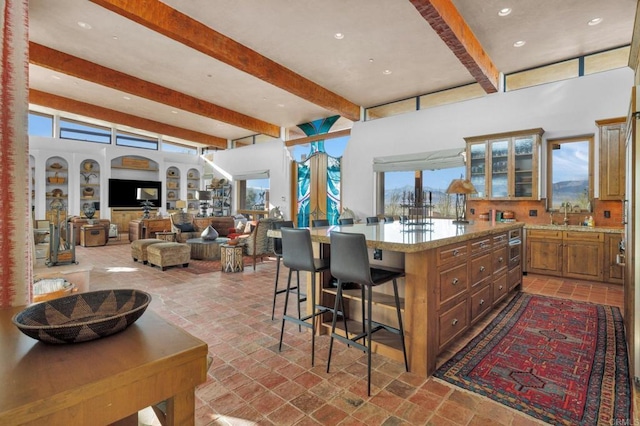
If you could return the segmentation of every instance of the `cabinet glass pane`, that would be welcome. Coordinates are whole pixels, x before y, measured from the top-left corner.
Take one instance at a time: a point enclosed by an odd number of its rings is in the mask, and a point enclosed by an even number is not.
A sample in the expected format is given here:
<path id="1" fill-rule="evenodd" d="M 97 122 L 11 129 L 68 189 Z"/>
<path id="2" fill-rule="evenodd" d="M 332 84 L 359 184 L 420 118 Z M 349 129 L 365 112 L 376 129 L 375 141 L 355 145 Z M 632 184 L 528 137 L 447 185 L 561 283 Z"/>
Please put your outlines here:
<path id="1" fill-rule="evenodd" d="M 515 189 L 515 197 L 531 197 L 533 192 L 533 170 L 534 138 L 531 136 L 526 137 L 516 138 L 514 141 L 514 157 Z"/>
<path id="2" fill-rule="evenodd" d="M 491 194 L 493 198 L 505 197 L 509 197 L 508 186 L 508 156 L 509 140 L 501 140 L 499 141 L 494 141 L 490 143 L 491 155 Z"/>
<path id="3" fill-rule="evenodd" d="M 470 180 L 476 189 L 478 194 L 471 196 L 473 197 L 486 197 L 486 176 L 485 172 L 486 156 L 486 144 L 481 143 L 479 144 L 474 144 L 470 145 Z"/>

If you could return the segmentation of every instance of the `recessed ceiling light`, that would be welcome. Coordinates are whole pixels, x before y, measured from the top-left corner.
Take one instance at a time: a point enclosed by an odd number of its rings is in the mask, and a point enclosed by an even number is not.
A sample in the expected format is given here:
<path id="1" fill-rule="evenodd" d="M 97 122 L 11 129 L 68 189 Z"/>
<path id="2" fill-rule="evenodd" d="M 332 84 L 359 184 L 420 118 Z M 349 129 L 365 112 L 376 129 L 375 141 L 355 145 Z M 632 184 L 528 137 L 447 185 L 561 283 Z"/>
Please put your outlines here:
<path id="1" fill-rule="evenodd" d="M 372 59 L 371 57 L 369 60 L 370 63 L 373 63 L 374 61 L 373 57 Z"/>
<path id="2" fill-rule="evenodd" d="M 526 43 L 525 41 L 521 40 L 514 42 L 513 45 L 515 47 L 521 47 L 525 45 Z"/>
<path id="3" fill-rule="evenodd" d="M 599 17 L 597 17 L 588 21 L 588 25 L 590 26 L 594 26 L 597 25 L 602 22 L 603 18 Z"/>
<path id="4" fill-rule="evenodd" d="M 84 29 L 88 30 L 92 29 L 92 27 L 91 25 L 87 23 L 82 21 L 79 21 L 78 20 L 77 25 Z"/>
<path id="5" fill-rule="evenodd" d="M 285 104 L 280 103 L 276 105 L 279 107 L 282 108 L 286 107 L 285 106 Z"/>
<path id="6" fill-rule="evenodd" d="M 60 79 L 62 78 L 56 75 L 52 75 L 51 78 L 58 80 L 62 80 Z"/>
<path id="7" fill-rule="evenodd" d="M 114 40 L 118 40 L 118 36 L 117 35 L 113 35 L 112 38 Z"/>
<path id="8" fill-rule="evenodd" d="M 385 75 L 389 75 L 393 72 L 391 70 L 387 69 L 383 71 L 383 74 Z"/>
<path id="9" fill-rule="evenodd" d="M 334 34 L 334 38 L 335 38 L 339 40 L 343 39 L 344 38 L 344 34 L 342 33 L 336 33 Z"/>
<path id="10" fill-rule="evenodd" d="M 130 100 L 132 98 L 128 96 L 123 96 L 123 99 L 128 100 Z"/>
<path id="11" fill-rule="evenodd" d="M 509 15 L 512 11 L 512 9 L 510 8 L 503 8 L 499 10 L 498 14 L 501 18 L 502 17 Z"/>
<path id="12" fill-rule="evenodd" d="M 172 110 L 171 113 L 176 114 L 178 114 L 178 111 L 174 110 Z"/>

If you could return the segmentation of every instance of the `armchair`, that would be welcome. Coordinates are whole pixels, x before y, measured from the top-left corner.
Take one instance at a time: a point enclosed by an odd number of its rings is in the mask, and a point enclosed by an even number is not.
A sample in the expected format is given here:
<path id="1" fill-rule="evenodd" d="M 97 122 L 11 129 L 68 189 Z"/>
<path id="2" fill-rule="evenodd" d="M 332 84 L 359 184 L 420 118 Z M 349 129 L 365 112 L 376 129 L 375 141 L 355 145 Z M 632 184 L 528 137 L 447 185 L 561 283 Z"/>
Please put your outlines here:
<path id="1" fill-rule="evenodd" d="M 176 242 L 185 243 L 189 239 L 200 237 L 201 231 L 198 231 L 194 223 L 194 214 L 183 212 L 170 213 L 171 230 L 176 234 Z"/>
<path id="2" fill-rule="evenodd" d="M 256 265 L 256 261 L 258 256 L 262 262 L 263 257 L 271 255 L 273 250 L 273 242 L 267 235 L 268 230 L 271 228 L 273 222 L 279 221 L 282 219 L 270 218 L 264 218 L 257 221 L 255 226 L 248 236 L 244 237 L 246 242 L 246 254 L 253 257 L 253 268 L 255 271 Z"/>

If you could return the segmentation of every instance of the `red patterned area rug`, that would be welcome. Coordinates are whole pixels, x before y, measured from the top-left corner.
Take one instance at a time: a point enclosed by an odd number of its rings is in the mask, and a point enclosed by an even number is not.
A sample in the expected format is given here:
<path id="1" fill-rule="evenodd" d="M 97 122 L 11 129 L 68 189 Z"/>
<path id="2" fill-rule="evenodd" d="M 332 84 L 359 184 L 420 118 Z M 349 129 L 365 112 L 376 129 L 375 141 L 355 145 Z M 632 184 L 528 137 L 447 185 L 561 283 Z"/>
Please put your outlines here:
<path id="1" fill-rule="evenodd" d="M 614 307 L 520 293 L 509 304 L 480 334 L 435 372 L 434 376 L 473 392 L 486 396 L 507 406 L 549 423 L 559 425 L 629 425 L 633 423 L 631 385 L 628 368 L 628 360 L 622 318 L 618 308 Z"/>

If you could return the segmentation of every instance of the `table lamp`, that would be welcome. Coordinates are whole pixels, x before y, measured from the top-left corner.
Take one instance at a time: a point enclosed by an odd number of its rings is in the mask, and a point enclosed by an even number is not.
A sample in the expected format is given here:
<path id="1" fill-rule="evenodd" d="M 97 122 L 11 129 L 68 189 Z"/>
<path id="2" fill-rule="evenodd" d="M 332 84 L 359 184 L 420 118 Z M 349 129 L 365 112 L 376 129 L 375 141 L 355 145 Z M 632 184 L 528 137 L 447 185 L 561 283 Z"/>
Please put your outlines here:
<path id="1" fill-rule="evenodd" d="M 139 200 L 143 210 L 143 219 L 150 219 L 149 209 L 155 205 L 151 201 L 158 200 L 158 192 L 156 188 L 137 188 L 137 200 Z"/>
<path id="2" fill-rule="evenodd" d="M 211 200 L 212 196 L 212 195 L 211 191 L 205 191 L 199 190 L 197 191 L 196 192 L 196 199 L 200 201 L 200 205 L 201 213 L 198 215 L 202 217 L 207 217 L 207 211 L 209 207 L 209 200 Z"/>
<path id="3" fill-rule="evenodd" d="M 186 200 L 177 200 L 176 203 L 176 208 L 180 210 L 182 212 L 184 212 L 184 210 L 187 206 L 187 204 Z"/>
<path id="4" fill-rule="evenodd" d="M 456 219 L 452 223 L 460 223 L 458 224 L 469 223 L 466 219 L 466 207 L 467 195 L 477 193 L 477 191 L 471 182 L 467 179 L 453 179 L 446 191 L 447 194 L 456 194 Z"/>

